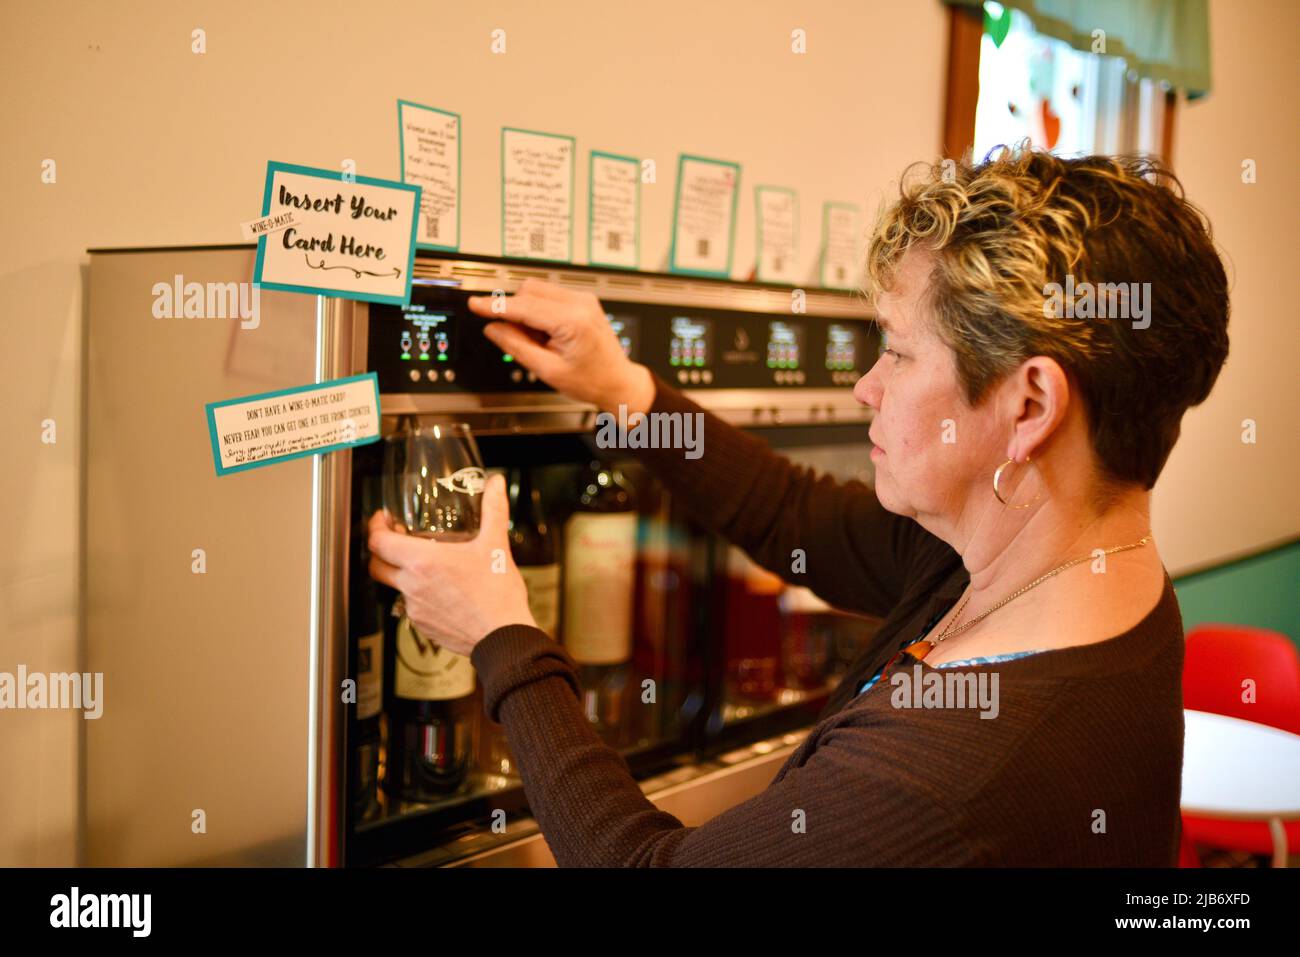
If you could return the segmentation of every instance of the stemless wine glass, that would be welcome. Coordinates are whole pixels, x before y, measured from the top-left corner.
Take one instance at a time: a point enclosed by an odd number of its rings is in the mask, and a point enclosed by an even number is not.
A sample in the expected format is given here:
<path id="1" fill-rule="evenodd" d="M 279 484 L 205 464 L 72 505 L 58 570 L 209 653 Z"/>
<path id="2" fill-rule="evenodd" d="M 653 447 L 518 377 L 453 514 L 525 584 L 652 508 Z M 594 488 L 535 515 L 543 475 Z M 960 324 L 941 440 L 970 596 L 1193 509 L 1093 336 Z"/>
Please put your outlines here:
<path id="1" fill-rule="evenodd" d="M 486 477 L 480 453 L 468 425 L 462 423 L 422 425 L 413 417 L 404 417 L 398 424 L 396 431 L 385 439 L 384 494 L 386 511 L 411 534 L 446 541 L 464 541 L 474 538 L 479 530 L 482 498 Z"/>

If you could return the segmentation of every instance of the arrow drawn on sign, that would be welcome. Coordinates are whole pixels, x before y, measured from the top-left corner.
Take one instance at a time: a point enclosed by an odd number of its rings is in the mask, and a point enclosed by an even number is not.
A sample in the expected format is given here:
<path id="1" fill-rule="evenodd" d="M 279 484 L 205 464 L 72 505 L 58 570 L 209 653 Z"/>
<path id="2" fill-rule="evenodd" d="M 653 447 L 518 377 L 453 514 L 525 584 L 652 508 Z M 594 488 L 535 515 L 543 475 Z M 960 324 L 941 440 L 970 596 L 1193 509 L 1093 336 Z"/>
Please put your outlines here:
<path id="1" fill-rule="evenodd" d="M 344 269 L 354 272 L 354 277 L 359 279 L 363 274 L 383 278 L 393 277 L 398 279 L 401 274 L 400 268 L 394 267 L 391 273 L 382 273 L 356 269 L 355 267 L 344 265 L 328 266 L 324 265 L 324 259 L 318 264 L 311 263 L 309 256 L 304 252 L 305 260 L 310 268 L 325 270 Z"/>

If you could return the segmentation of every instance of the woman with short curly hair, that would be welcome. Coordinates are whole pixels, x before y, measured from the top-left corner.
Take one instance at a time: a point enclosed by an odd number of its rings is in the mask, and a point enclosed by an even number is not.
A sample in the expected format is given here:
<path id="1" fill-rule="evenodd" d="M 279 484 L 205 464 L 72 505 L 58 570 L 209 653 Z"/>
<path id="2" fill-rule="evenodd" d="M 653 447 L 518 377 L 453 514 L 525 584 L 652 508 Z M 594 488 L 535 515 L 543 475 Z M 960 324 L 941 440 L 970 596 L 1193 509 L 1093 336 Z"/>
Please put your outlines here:
<path id="1" fill-rule="evenodd" d="M 582 865 L 1173 865 L 1177 858 L 1183 731 L 1181 691 L 1183 635 L 1178 605 L 1150 528 L 1150 492 L 1178 436 L 1182 413 L 1207 397 L 1227 354 L 1228 287 L 1206 223 L 1169 174 L 1150 162 L 1098 157 L 1063 159 L 1024 148 L 1004 151 L 978 164 L 949 162 L 912 171 L 881 215 L 869 245 L 867 277 L 887 347 L 853 392 L 873 412 L 874 489 L 796 467 L 756 438 L 706 413 L 702 456 L 692 460 L 669 448 L 636 452 L 700 522 L 746 549 L 758 563 L 817 592 L 832 605 L 885 618 L 808 735 L 763 792 L 697 827 L 688 827 L 646 801 L 619 755 L 601 743 L 582 715 L 573 660 L 534 624 L 519 575 L 492 573 L 491 550 L 504 544 L 505 492 L 494 480 L 484 503 L 483 531 L 475 542 L 447 544 L 398 536 L 379 515 L 371 522 L 372 573 L 405 594 L 407 611 L 423 633 L 473 659 L 491 718 L 503 722 L 532 807 L 558 863 Z M 610 411 L 694 414 L 700 406 L 624 355 L 595 297 L 529 279 L 499 314 L 484 296 L 470 306 L 489 321 L 484 333 L 557 390 Z M 805 554 L 806 572 L 790 573 L 794 550 Z"/>

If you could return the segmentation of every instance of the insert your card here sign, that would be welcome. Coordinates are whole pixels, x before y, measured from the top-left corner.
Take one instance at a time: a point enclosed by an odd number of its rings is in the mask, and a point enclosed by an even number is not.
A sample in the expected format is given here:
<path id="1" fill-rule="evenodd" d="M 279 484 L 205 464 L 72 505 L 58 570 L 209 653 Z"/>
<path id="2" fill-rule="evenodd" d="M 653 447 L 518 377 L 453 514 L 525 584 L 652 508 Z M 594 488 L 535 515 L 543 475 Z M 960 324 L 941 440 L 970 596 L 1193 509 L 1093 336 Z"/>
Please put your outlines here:
<path id="1" fill-rule="evenodd" d="M 421 190 L 418 186 L 275 162 L 268 162 L 262 216 L 292 211 L 294 225 L 259 237 L 254 281 L 267 288 L 403 305 L 409 302 Z"/>

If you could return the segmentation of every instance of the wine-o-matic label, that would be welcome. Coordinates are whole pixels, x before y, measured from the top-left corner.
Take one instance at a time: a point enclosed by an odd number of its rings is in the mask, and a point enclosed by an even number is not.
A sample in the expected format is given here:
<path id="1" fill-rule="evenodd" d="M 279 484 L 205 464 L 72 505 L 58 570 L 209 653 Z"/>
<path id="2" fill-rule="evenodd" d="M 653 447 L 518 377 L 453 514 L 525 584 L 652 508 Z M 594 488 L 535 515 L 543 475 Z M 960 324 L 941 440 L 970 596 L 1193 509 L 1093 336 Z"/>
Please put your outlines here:
<path id="1" fill-rule="evenodd" d="M 416 700 L 446 700 L 464 697 L 472 693 L 475 686 L 475 673 L 469 658 L 450 651 L 422 637 L 404 616 L 398 626 L 396 643 L 397 655 L 394 672 L 395 693 L 399 697 Z"/>
<path id="2" fill-rule="evenodd" d="M 637 514 L 633 512 L 609 513 L 577 513 L 569 519 L 565 533 L 564 600 L 564 644 L 575 661 L 584 664 L 612 664 L 626 661 L 631 656 L 637 532 Z"/>

